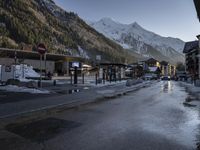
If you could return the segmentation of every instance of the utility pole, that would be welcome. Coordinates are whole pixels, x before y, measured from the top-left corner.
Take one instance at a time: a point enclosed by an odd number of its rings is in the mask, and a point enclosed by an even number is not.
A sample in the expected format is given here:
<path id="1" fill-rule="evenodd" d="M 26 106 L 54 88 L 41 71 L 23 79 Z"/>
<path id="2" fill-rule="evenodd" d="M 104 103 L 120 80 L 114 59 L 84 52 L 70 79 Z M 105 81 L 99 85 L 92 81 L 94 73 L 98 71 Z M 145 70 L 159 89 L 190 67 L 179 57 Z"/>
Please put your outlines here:
<path id="1" fill-rule="evenodd" d="M 15 50 L 14 56 L 15 54 L 14 59 L 14 72 L 13 79 L 15 79 L 16 73 L 16 69 L 17 57 L 17 51 Z"/>
<path id="2" fill-rule="evenodd" d="M 44 56 L 45 66 L 45 78 L 47 75 L 47 66 L 46 59 L 47 55 L 46 57 L 47 54 L 45 52 Z"/>
<path id="3" fill-rule="evenodd" d="M 199 63 L 198 64 L 198 70 L 199 80 L 200 78 L 200 35 L 195 36 L 197 37 L 199 42 L 198 47 L 198 57 L 197 55 Z"/>

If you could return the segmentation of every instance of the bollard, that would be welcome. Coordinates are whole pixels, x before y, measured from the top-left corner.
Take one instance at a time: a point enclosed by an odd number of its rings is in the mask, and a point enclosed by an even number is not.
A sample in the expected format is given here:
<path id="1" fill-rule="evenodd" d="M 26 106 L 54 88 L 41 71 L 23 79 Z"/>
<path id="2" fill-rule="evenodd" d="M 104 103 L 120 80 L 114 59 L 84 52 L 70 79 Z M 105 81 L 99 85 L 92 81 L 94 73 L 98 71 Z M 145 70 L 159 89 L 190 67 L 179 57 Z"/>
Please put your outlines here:
<path id="1" fill-rule="evenodd" d="M 105 73 L 103 73 L 103 84 L 105 84 Z"/>
<path id="2" fill-rule="evenodd" d="M 41 82 L 42 81 L 38 80 L 38 85 L 39 89 L 41 86 Z"/>
<path id="3" fill-rule="evenodd" d="M 76 71 L 78 71 L 77 68 L 78 67 L 75 67 L 74 76 L 74 84 L 78 84 L 78 72 Z"/>
<path id="4" fill-rule="evenodd" d="M 53 83 L 54 86 L 56 86 L 56 80 L 54 80 Z"/>
<path id="5" fill-rule="evenodd" d="M 72 76 L 72 72 L 70 75 L 70 82 L 72 86 L 72 80 L 73 82 Z"/>
<path id="6" fill-rule="evenodd" d="M 84 72 L 82 75 L 82 84 L 84 84 Z"/>
<path id="7" fill-rule="evenodd" d="M 98 82 L 97 79 L 97 74 L 95 74 L 96 86 Z"/>

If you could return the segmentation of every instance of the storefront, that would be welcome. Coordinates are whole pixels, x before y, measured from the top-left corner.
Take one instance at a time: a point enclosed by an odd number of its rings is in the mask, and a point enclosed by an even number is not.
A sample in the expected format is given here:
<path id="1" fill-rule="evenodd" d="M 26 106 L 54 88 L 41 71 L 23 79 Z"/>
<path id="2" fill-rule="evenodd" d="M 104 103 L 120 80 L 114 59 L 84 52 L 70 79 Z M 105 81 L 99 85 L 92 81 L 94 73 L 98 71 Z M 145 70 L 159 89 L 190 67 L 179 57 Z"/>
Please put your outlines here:
<path id="1" fill-rule="evenodd" d="M 42 62 L 40 62 L 40 55 L 36 52 L 20 50 L 8 49 L 0 48 L 0 65 L 9 65 L 20 64 L 24 64 L 32 66 L 34 70 L 39 71 L 41 66 L 43 72 L 46 73 L 50 72 L 51 74 L 64 75 L 69 75 L 70 66 L 69 65 L 70 62 L 81 62 L 84 60 L 80 57 L 75 57 L 66 55 L 52 54 L 48 53 L 46 54 L 46 58 L 45 60 L 43 56 Z"/>

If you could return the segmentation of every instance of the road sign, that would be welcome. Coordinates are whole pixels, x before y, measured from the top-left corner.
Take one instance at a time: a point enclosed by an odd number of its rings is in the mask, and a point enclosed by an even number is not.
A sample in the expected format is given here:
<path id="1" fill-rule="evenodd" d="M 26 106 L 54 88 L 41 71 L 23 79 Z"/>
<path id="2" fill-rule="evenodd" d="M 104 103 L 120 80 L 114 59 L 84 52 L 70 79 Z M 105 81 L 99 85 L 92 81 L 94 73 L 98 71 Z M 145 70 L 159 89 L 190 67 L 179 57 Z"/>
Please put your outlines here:
<path id="1" fill-rule="evenodd" d="M 5 66 L 5 72 L 11 72 L 11 66 Z"/>
<path id="2" fill-rule="evenodd" d="M 96 55 L 96 59 L 97 61 L 101 61 L 101 55 Z"/>
<path id="3" fill-rule="evenodd" d="M 47 51 L 45 44 L 41 43 L 39 45 L 38 43 L 37 50 L 40 55 L 44 55 Z"/>

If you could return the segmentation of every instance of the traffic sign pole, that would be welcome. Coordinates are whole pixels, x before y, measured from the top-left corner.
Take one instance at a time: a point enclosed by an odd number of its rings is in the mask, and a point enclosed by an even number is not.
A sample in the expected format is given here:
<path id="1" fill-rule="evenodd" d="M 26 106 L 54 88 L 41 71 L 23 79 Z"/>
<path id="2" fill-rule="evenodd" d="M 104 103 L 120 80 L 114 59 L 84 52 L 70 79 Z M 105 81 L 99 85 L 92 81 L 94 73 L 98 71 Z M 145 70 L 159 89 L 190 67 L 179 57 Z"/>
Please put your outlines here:
<path id="1" fill-rule="evenodd" d="M 40 87 L 42 87 L 42 55 L 40 53 Z"/>
<path id="2" fill-rule="evenodd" d="M 45 44 L 42 43 L 38 44 L 37 49 L 37 50 L 40 55 L 40 81 L 38 82 L 40 82 L 39 86 L 42 87 L 42 56 L 45 55 L 46 55 L 47 50 Z M 45 75 L 46 73 L 46 61 L 45 63 Z M 46 59 L 46 56 L 45 57 Z"/>

